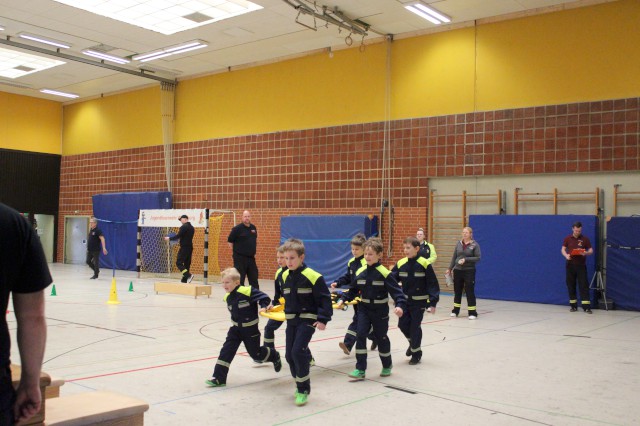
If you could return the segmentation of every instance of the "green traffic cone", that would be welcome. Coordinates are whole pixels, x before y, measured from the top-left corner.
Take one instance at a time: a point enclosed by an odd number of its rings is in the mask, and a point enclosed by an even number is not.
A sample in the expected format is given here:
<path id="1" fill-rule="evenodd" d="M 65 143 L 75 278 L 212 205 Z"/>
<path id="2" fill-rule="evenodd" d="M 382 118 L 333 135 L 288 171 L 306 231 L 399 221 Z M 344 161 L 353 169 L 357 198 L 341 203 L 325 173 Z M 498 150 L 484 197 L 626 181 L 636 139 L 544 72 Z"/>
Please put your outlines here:
<path id="1" fill-rule="evenodd" d="M 132 280 L 130 283 L 129 290 L 127 291 L 132 292 L 134 291 L 133 286 Z"/>
<path id="2" fill-rule="evenodd" d="M 53 284 L 50 296 L 57 296 L 55 284 Z"/>

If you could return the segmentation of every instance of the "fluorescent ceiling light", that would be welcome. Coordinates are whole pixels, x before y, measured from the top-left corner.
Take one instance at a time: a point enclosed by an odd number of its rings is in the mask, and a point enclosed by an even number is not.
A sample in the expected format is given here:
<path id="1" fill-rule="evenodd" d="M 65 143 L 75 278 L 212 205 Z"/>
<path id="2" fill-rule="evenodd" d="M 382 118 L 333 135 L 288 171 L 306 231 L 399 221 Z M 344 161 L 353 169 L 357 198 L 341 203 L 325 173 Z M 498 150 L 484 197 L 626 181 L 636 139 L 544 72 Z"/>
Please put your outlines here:
<path id="1" fill-rule="evenodd" d="M 40 92 L 69 98 L 74 98 L 74 99 L 79 97 L 79 95 L 68 93 L 58 91 L 49 89 L 41 89 Z"/>
<path id="2" fill-rule="evenodd" d="M 437 25 L 451 22 L 451 18 L 435 9 L 420 2 L 414 2 L 406 5 L 405 6 L 406 9 L 431 22 Z"/>
<path id="3" fill-rule="evenodd" d="M 126 64 L 130 62 L 129 60 L 124 58 L 108 54 L 97 50 L 86 49 L 81 51 L 83 54 L 94 57 L 104 60 L 120 64 Z"/>
<path id="4" fill-rule="evenodd" d="M 158 59 L 172 55 L 181 54 L 190 51 L 206 47 L 208 46 L 207 42 L 200 40 L 194 40 L 189 42 L 188 42 L 177 45 L 171 46 L 153 51 L 133 56 L 132 59 L 138 61 L 145 62 Z"/>
<path id="5" fill-rule="evenodd" d="M 16 35 L 21 38 L 30 40 L 50 45 L 61 48 L 69 49 L 71 45 L 67 43 L 53 39 L 44 37 L 37 35 L 21 32 Z"/>
<path id="6" fill-rule="evenodd" d="M 133 25 L 168 35 L 194 28 L 262 9 L 263 7 L 247 0 L 138 0 L 53 0 L 60 3 Z"/>
<path id="7" fill-rule="evenodd" d="M 2 48 L 0 46 L 0 76 L 13 79 L 37 72 L 60 65 L 66 64 L 65 62 L 49 58 Z"/>

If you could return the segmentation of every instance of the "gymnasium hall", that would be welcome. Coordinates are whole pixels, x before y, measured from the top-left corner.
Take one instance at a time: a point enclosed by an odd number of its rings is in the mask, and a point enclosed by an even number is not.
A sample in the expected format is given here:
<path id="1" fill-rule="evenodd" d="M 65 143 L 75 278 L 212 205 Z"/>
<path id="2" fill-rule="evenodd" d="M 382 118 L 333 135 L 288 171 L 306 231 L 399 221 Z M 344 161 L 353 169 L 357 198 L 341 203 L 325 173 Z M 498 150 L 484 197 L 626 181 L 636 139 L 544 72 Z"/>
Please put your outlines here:
<path id="1" fill-rule="evenodd" d="M 22 214 L 42 247 L 53 281 L 43 291 L 47 335 L 41 374 L 42 402 L 39 413 L 19 425 L 333 425 L 424 424 L 447 425 L 640 425 L 640 408 L 635 400 L 640 391 L 640 61 L 639 0 L 1 0 L 0 15 L 0 202 Z M 316 328 L 307 347 L 314 356 L 309 371 L 312 392 L 298 405 L 298 387 L 285 358 L 287 321 L 275 331 L 274 344 L 283 361 L 278 373 L 270 362 L 256 363 L 242 344 L 230 365 L 226 386 L 208 386 L 230 327 L 234 327 L 220 273 L 239 261 L 230 233 L 248 213 L 257 232 L 255 258 L 260 292 L 276 297 L 277 248 L 291 237 L 305 242 L 305 263 L 332 284 L 347 272 L 352 238 L 359 233 L 382 240 L 381 267 L 391 270 L 406 256 L 406 239 L 421 233 L 433 248 L 431 260 L 440 293 L 436 308 L 422 319 L 421 357 L 415 364 L 390 300 L 388 331 L 393 374 L 378 375 L 384 353 L 367 345 L 367 378 L 353 380 L 357 348 L 346 354 L 341 345 L 358 305 L 333 310 L 325 329 Z M 483 250 L 474 270 L 474 289 L 449 282 L 447 271 L 460 264 L 456 252 L 469 235 Z M 581 293 L 567 283 L 570 259 L 586 252 L 563 253 L 577 225 L 588 242 Z M 9 298 L 6 311 L 13 385 L 18 387 L 22 363 L 18 339 L 20 304 Z M 187 274 L 179 267 L 182 245 L 177 242 L 183 214 L 194 227 L 193 252 Z M 95 223 L 105 239 L 98 272 L 86 264 Z M 258 326 L 263 338 L 267 318 L 260 316 Z"/>

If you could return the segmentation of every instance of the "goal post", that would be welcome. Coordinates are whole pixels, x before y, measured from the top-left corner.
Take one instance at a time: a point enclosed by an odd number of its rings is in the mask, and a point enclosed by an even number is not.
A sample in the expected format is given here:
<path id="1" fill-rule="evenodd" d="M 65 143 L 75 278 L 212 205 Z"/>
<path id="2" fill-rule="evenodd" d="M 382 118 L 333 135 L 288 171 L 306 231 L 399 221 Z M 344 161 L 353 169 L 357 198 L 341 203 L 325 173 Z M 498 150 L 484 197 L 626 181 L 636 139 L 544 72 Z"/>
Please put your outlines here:
<path id="1" fill-rule="evenodd" d="M 178 218 L 183 215 L 187 215 L 194 229 L 192 260 L 190 271 L 198 281 L 202 280 L 205 285 L 211 275 L 220 275 L 219 247 L 222 229 L 226 227 L 231 228 L 235 225 L 235 212 L 227 210 L 203 209 L 158 209 L 148 210 L 139 210 L 137 241 L 137 256 L 136 267 L 139 277 L 180 278 L 181 274 L 175 263 L 179 247 L 178 241 L 165 241 L 164 237 L 173 233 L 177 233 L 181 224 Z"/>

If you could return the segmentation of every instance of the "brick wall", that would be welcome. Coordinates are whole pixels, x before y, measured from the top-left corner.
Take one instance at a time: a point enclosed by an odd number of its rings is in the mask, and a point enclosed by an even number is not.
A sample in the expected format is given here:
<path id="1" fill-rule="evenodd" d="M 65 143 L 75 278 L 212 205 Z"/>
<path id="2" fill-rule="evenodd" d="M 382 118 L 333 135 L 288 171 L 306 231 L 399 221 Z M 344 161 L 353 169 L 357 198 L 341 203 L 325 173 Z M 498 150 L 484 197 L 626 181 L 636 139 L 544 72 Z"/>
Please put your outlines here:
<path id="1" fill-rule="evenodd" d="M 395 215 L 392 259 L 401 258 L 403 237 L 414 234 L 418 227 L 426 227 L 429 177 L 478 176 L 607 171 L 636 171 L 640 169 L 639 148 L 640 98 L 544 106 L 392 121 L 389 129 L 390 151 L 383 198 L 391 200 Z M 240 216 L 243 209 L 250 209 L 259 233 L 258 264 L 261 278 L 270 278 L 275 268 L 274 252 L 279 240 L 279 220 L 282 215 L 305 214 L 379 214 L 383 189 L 384 123 L 378 122 L 183 143 L 174 146 L 173 191 L 175 208 L 208 208 L 234 210 Z M 98 193 L 166 190 L 162 146 L 62 157 L 58 246 L 58 261 L 62 261 L 65 214 L 91 214 L 91 196 Z M 221 268 L 232 259 L 226 243 L 227 229 L 221 235 Z M 383 235 L 388 241 L 389 213 L 387 208 L 383 223 Z"/>

